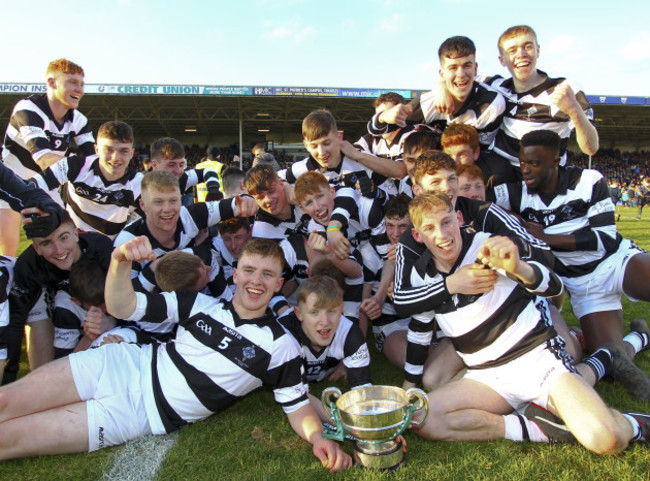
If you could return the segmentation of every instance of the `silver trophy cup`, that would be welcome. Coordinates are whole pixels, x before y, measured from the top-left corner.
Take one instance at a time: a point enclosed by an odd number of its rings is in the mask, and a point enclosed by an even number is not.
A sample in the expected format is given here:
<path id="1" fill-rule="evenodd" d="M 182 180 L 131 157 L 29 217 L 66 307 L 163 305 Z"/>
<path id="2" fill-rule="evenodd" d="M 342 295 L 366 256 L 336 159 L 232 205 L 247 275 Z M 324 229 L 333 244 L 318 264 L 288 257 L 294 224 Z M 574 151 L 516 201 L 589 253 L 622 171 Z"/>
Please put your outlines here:
<path id="1" fill-rule="evenodd" d="M 321 400 L 327 412 L 333 418 L 339 435 L 328 435 L 334 439 L 343 440 L 343 432 L 354 439 L 354 459 L 364 467 L 379 469 L 395 469 L 405 462 L 401 442 L 394 441 L 410 424 L 417 425 L 424 421 L 428 413 L 428 400 L 426 395 L 421 389 L 413 388 L 406 391 L 398 387 L 390 386 L 369 386 L 349 391 L 343 395 L 337 387 L 326 388 L 321 395 Z M 418 422 L 412 419 L 413 413 L 424 410 L 424 414 Z"/>

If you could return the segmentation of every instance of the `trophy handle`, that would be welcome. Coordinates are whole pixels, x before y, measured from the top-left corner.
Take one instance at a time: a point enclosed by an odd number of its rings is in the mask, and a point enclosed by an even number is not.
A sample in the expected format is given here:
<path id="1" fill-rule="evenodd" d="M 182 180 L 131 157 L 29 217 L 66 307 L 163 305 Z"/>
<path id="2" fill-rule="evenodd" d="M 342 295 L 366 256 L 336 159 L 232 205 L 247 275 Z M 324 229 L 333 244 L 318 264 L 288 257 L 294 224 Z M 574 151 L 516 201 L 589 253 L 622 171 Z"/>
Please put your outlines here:
<path id="1" fill-rule="evenodd" d="M 426 418 L 428 414 L 429 409 L 429 405 L 427 396 L 425 392 L 418 388 L 411 388 L 406 391 L 407 397 L 410 403 L 415 409 L 414 411 L 419 411 L 420 409 L 424 409 L 424 415 L 420 421 L 411 420 L 411 425 L 420 425 Z M 415 403 L 411 403 L 411 399 L 415 399 Z"/>
<path id="2" fill-rule="evenodd" d="M 334 403 L 339 398 L 340 398 L 342 394 L 339 388 L 335 387 L 329 387 L 322 391 L 321 397 L 321 401 L 326 411 L 331 418 L 332 416 L 332 409 L 331 405 L 332 401 L 332 397 L 334 397 Z"/>

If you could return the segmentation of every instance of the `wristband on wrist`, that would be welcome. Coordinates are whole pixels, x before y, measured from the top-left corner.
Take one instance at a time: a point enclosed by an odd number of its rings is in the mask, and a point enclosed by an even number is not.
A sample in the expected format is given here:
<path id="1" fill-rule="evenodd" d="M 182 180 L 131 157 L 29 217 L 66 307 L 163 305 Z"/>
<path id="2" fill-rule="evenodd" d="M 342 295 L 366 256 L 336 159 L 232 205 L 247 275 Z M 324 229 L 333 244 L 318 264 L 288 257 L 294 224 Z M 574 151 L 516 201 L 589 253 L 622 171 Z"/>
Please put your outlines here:
<path id="1" fill-rule="evenodd" d="M 335 230 L 337 231 L 341 231 L 341 228 L 337 225 L 331 225 L 326 228 L 326 233 L 328 233 Z"/>

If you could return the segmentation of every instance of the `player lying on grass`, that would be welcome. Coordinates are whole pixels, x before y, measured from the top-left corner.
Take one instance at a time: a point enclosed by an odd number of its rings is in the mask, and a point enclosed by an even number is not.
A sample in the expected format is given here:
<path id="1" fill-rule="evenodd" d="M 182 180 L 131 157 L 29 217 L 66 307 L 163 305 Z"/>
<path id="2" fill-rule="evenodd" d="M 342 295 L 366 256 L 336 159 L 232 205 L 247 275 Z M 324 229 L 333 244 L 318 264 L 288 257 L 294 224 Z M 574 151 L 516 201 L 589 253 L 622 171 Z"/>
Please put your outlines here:
<path id="1" fill-rule="evenodd" d="M 433 440 L 479 441 L 505 438 L 517 441 L 528 440 L 540 442 L 576 440 L 590 450 L 600 454 L 615 454 L 625 449 L 631 440 L 647 441 L 650 434 L 650 415 L 638 413 L 621 413 L 607 407 L 592 387 L 578 374 L 551 324 L 547 303 L 540 296 L 554 296 L 563 288 L 560 278 L 540 262 L 522 260 L 515 243 L 508 237 L 479 232 L 461 231 L 457 215 L 447 195 L 436 193 L 421 195 L 411 202 L 409 211 L 414 227 L 414 237 L 426 245 L 423 262 L 411 279 L 423 284 L 435 279 L 445 279 L 464 266 L 478 264 L 497 273 L 498 279 L 492 290 L 481 294 L 441 296 L 431 307 L 432 311 L 414 316 L 421 321 L 435 317 L 439 327 L 449 339 L 469 370 L 462 379 L 443 386 L 428 394 L 430 407 L 428 419 L 415 431 L 422 437 Z M 538 410 L 533 420 L 511 411 L 524 409 L 531 402 L 549 411 Z M 567 425 L 544 421 L 541 413 L 559 416 Z"/>
<path id="2" fill-rule="evenodd" d="M 244 247 L 235 275 L 237 288 L 230 304 L 192 292 L 153 294 L 135 293 L 130 280 L 131 263 L 153 258 L 153 251 L 147 237 L 138 237 L 116 248 L 113 252 L 106 284 L 105 300 L 108 312 L 116 318 L 134 320 L 147 316 L 150 320 L 174 317 L 179 323 L 176 339 L 167 344 L 142 345 L 124 343 L 112 344 L 74 354 L 46 365 L 16 382 L 0 388 L 0 460 L 37 455 L 91 451 L 150 434 L 165 434 L 210 416 L 262 385 L 272 386 L 276 401 L 282 406 L 295 432 L 314 445 L 314 453 L 330 471 L 339 471 L 351 465 L 351 459 L 337 444 L 322 437 L 322 426 L 306 395 L 306 388 L 302 382 L 300 353 L 295 343 L 277 322 L 268 308 L 269 299 L 282 285 L 282 251 L 274 242 L 260 239 L 252 240 Z"/>

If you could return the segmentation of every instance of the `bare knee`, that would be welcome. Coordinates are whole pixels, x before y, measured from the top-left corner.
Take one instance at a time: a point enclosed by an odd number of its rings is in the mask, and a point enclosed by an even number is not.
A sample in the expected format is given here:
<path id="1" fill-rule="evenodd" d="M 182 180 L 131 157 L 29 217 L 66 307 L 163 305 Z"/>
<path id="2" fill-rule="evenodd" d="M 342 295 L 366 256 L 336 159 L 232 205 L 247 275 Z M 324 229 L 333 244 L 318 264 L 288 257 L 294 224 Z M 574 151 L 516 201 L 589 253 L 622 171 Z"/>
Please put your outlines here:
<path id="1" fill-rule="evenodd" d="M 625 432 L 616 423 L 612 417 L 604 420 L 600 420 L 592 423 L 577 436 L 576 436 L 582 445 L 591 451 L 601 455 L 611 455 L 619 453 L 627 447 L 629 439 Z"/>

